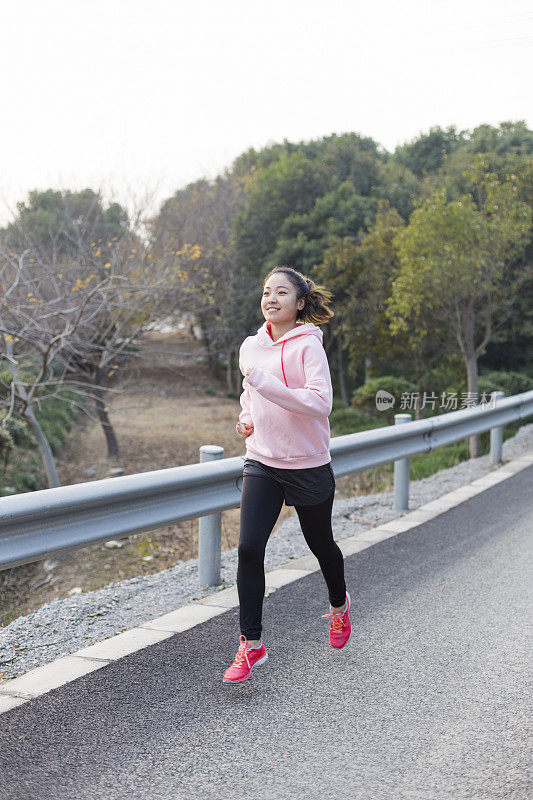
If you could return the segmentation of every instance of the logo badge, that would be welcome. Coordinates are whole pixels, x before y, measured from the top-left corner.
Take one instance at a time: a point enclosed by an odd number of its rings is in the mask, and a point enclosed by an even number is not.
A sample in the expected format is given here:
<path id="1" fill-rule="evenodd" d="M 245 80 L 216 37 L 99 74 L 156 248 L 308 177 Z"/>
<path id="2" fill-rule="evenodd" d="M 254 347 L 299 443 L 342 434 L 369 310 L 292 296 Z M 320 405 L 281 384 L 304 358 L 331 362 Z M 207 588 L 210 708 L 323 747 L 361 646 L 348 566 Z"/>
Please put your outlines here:
<path id="1" fill-rule="evenodd" d="M 375 400 L 376 407 L 378 411 L 385 411 L 393 407 L 395 403 L 395 396 L 384 390 L 377 390 Z"/>

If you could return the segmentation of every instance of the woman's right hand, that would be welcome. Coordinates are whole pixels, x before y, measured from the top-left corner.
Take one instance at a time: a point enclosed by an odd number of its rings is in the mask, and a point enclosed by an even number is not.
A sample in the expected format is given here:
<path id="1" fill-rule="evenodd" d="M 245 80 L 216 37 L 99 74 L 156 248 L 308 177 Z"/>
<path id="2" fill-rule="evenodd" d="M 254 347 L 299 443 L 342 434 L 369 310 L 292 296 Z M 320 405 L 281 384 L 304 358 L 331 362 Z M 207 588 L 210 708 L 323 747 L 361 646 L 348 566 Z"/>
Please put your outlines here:
<path id="1" fill-rule="evenodd" d="M 238 434 L 242 437 L 246 438 L 253 433 L 254 428 L 253 425 L 248 425 L 243 422 L 238 423 L 236 430 Z"/>

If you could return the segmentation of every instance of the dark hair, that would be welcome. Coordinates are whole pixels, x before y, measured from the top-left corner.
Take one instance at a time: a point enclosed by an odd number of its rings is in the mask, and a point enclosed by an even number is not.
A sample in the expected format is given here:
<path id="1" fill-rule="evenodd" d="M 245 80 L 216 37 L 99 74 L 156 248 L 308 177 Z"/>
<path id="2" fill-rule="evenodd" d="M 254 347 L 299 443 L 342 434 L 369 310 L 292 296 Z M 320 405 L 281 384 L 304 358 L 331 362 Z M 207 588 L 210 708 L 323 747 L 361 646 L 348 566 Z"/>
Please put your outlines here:
<path id="1" fill-rule="evenodd" d="M 316 284 L 310 279 L 305 277 L 302 273 L 287 265 L 277 266 L 268 273 L 263 283 L 263 288 L 269 277 L 276 273 L 285 273 L 296 289 L 297 293 L 297 301 L 305 297 L 305 304 L 302 310 L 298 310 L 296 319 L 305 322 L 311 322 L 317 325 L 327 322 L 334 316 L 334 312 L 326 304 L 331 301 L 332 295 L 325 287 Z"/>

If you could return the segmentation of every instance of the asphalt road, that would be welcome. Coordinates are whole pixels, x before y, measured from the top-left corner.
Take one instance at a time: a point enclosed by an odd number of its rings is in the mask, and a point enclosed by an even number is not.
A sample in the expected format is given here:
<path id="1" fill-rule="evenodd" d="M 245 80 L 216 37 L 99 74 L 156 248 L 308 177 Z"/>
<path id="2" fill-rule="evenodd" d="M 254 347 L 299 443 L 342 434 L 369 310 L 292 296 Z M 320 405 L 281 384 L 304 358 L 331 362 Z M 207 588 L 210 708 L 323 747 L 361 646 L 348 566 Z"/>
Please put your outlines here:
<path id="1" fill-rule="evenodd" d="M 0 716 L 0 800 L 233 799 L 380 800 L 444 798 L 486 800 L 531 797 L 529 729 L 531 685 L 526 656 L 530 561 L 528 540 L 533 529 L 533 467 L 529 467 L 436 518 L 345 559 L 346 581 L 352 597 L 352 639 L 344 650 L 334 651 L 328 641 L 326 588 L 320 571 L 281 588 L 264 600 L 263 633 L 270 657 L 242 686 L 223 685 L 222 676 L 238 646 L 238 609 L 233 609 L 197 627 L 117 661 Z"/>

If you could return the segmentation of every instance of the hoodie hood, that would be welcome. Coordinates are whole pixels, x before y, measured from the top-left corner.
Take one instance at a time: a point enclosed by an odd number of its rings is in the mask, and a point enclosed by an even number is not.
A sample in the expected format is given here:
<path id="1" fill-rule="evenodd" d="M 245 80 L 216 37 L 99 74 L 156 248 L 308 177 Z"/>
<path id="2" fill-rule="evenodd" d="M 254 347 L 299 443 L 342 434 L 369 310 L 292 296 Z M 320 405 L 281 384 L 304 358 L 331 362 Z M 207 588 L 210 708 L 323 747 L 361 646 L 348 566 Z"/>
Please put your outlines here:
<path id="1" fill-rule="evenodd" d="M 278 340 L 274 342 L 269 334 L 267 326 L 271 324 L 266 319 L 263 325 L 257 331 L 258 342 L 264 346 L 270 347 L 282 344 L 284 341 L 301 336 L 310 335 L 316 336 L 322 345 L 323 339 L 323 332 L 319 327 L 312 323 L 298 323 L 295 328 L 291 329 L 281 336 Z"/>

